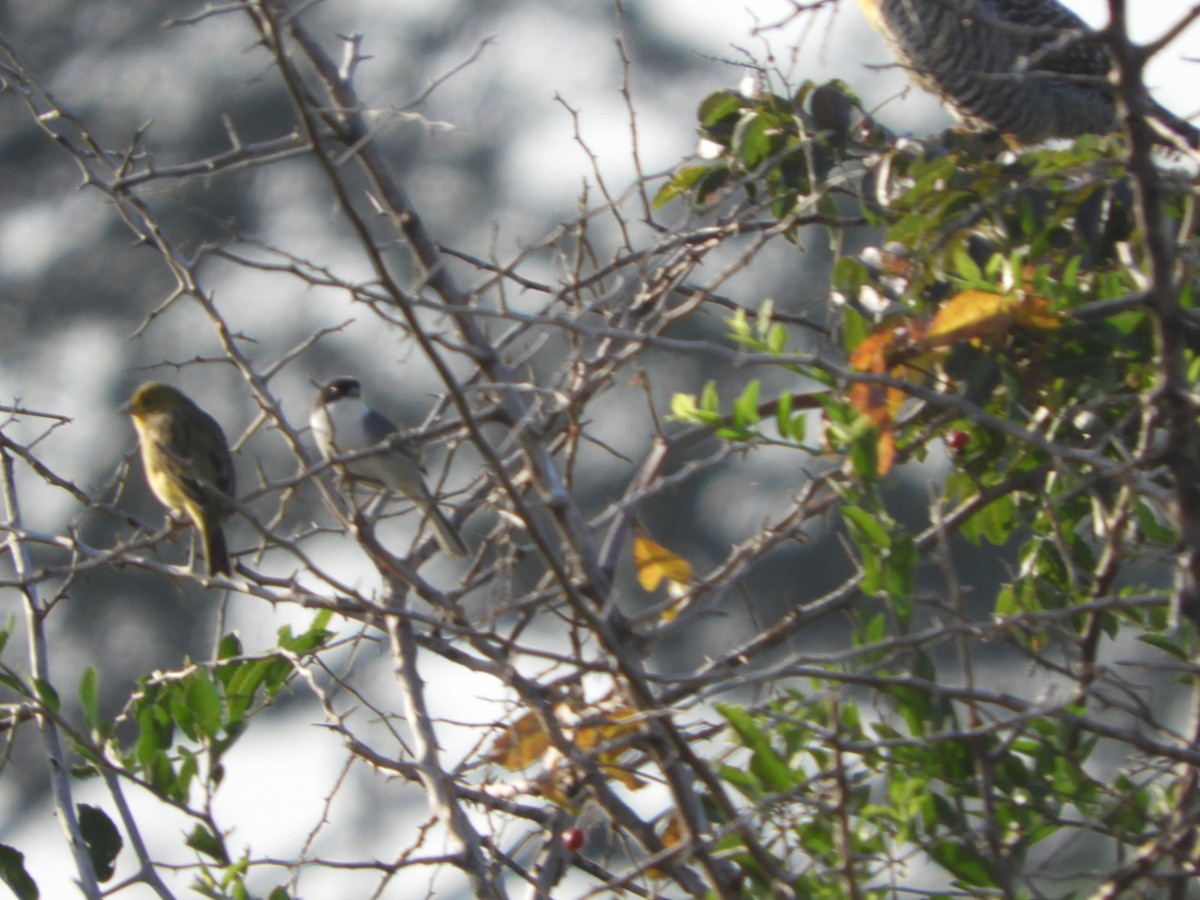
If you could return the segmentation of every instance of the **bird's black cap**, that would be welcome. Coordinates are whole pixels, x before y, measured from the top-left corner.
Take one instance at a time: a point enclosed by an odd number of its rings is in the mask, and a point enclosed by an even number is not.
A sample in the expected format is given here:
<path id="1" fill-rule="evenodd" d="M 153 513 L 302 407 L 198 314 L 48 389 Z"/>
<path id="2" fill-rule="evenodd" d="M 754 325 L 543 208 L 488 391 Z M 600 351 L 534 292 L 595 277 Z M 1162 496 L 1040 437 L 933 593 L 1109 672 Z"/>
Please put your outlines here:
<path id="1" fill-rule="evenodd" d="M 356 398 L 361 395 L 361 384 L 358 379 L 350 376 L 339 376 L 329 381 L 319 389 L 317 401 L 317 405 L 326 405 L 345 397 Z"/>

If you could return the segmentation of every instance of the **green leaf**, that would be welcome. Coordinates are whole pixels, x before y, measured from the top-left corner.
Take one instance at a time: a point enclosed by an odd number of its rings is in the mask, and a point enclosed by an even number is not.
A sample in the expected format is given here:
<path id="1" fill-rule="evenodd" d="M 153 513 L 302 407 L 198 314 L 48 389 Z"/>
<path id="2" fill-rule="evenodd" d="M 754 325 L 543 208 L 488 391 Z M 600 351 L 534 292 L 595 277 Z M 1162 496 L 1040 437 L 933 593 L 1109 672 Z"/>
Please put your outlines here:
<path id="1" fill-rule="evenodd" d="M 761 382 L 755 378 L 748 384 L 742 393 L 735 401 L 733 407 L 733 416 L 735 425 L 744 428 L 758 424 L 759 418 L 758 407 Z"/>
<path id="2" fill-rule="evenodd" d="M 172 719 L 188 739 L 194 741 L 198 739 L 193 713 L 188 703 L 186 684 L 172 684 L 167 693 L 168 704 Z"/>
<path id="3" fill-rule="evenodd" d="M 233 660 L 243 655 L 243 648 L 239 637 L 234 633 L 230 633 L 223 636 L 219 643 L 217 655 L 218 660 Z M 242 665 L 242 662 L 229 662 L 217 667 L 215 671 L 218 680 L 227 687 L 230 682 Z"/>
<path id="4" fill-rule="evenodd" d="M 220 692 L 206 673 L 197 673 L 189 682 L 187 689 L 187 705 L 194 719 L 196 729 L 205 739 L 215 737 L 222 724 L 223 714 L 223 705 Z"/>
<path id="5" fill-rule="evenodd" d="M 891 547 L 891 537 L 888 528 L 877 517 L 861 507 L 855 506 L 844 506 L 841 510 L 843 516 L 851 526 L 851 530 L 855 535 L 856 542 L 863 544 L 868 544 L 878 548 L 887 549 Z"/>
<path id="6" fill-rule="evenodd" d="M 995 606 L 995 615 L 999 617 L 1006 617 L 1018 614 L 1022 611 L 1020 607 L 1016 593 L 1012 587 L 1006 585 L 998 591 Z"/>
<path id="7" fill-rule="evenodd" d="M 774 307 L 774 301 L 768 298 L 763 301 L 759 308 L 756 318 L 755 330 L 760 340 L 764 340 L 773 323 Z"/>
<path id="8" fill-rule="evenodd" d="M 201 854 L 210 858 L 222 866 L 229 866 L 230 860 L 222 839 L 200 825 L 196 825 L 185 841 L 186 845 Z"/>
<path id="9" fill-rule="evenodd" d="M 242 655 L 243 649 L 240 639 L 236 633 L 228 633 L 221 638 L 218 648 L 217 658 L 221 660 L 228 659 Z"/>
<path id="10" fill-rule="evenodd" d="M 652 207 L 657 212 L 673 200 L 685 194 L 692 189 L 701 178 L 709 172 L 712 166 L 704 165 L 697 165 L 680 169 L 657 191 L 652 201 Z"/>
<path id="11" fill-rule="evenodd" d="M 955 268 L 960 276 L 969 286 L 974 287 L 988 286 L 978 266 L 970 255 L 964 242 L 958 242 L 955 246 L 953 255 Z"/>
<path id="12" fill-rule="evenodd" d="M 284 629 L 280 629 L 280 647 L 298 655 L 307 654 L 323 646 L 334 633 L 327 627 L 332 618 L 332 613 L 328 610 L 321 610 L 314 617 L 313 621 L 307 630 L 299 636 L 284 641 L 282 634 Z"/>
<path id="13" fill-rule="evenodd" d="M 793 406 L 794 394 L 790 391 L 785 391 L 778 397 L 776 412 L 776 426 L 781 438 L 786 438 L 790 436 L 791 428 L 791 411 Z"/>
<path id="14" fill-rule="evenodd" d="M 35 691 L 44 706 L 51 712 L 57 713 L 61 707 L 61 703 L 57 692 L 51 684 L 40 679 L 35 678 L 33 682 Z"/>
<path id="15" fill-rule="evenodd" d="M 737 308 L 727 320 L 727 323 L 733 336 L 740 339 L 749 339 L 751 336 L 751 330 L 748 318 L 745 310 L 741 308 Z"/>
<path id="16" fill-rule="evenodd" d="M 740 94 L 729 91 L 719 91 L 708 96 L 700 105 L 698 111 L 698 119 L 702 126 L 709 127 L 738 112 L 744 101 Z"/>
<path id="17" fill-rule="evenodd" d="M 1176 640 L 1165 635 L 1143 634 L 1138 639 L 1142 642 L 1159 649 L 1171 655 L 1184 662 L 1190 662 L 1190 654 L 1187 648 Z"/>
<path id="18" fill-rule="evenodd" d="M 1145 502 L 1139 502 L 1136 507 L 1138 526 L 1145 537 L 1154 542 L 1165 544 L 1171 544 L 1175 539 L 1175 533 L 1173 529 L 1160 520 L 1159 516 L 1155 509 Z"/>
<path id="19" fill-rule="evenodd" d="M 138 711 L 137 718 L 139 733 L 134 749 L 136 758 L 144 766 L 151 768 L 163 751 L 171 745 L 173 734 L 172 720 L 166 710 L 157 705 L 148 705 Z"/>
<path id="20" fill-rule="evenodd" d="M 227 686 L 228 717 L 232 720 L 241 719 L 249 709 L 259 688 L 270 673 L 276 660 L 275 656 L 262 659 L 249 661 L 242 665 Z"/>
<path id="21" fill-rule="evenodd" d="M 727 720 L 745 746 L 751 750 L 750 771 L 759 778 L 765 788 L 779 793 L 792 788 L 796 782 L 796 776 L 772 748 L 769 739 L 756 725 L 751 714 L 745 708 L 729 705 L 719 704 L 717 709 Z"/>
<path id="22" fill-rule="evenodd" d="M 789 337 L 789 331 L 782 323 L 773 323 L 767 333 L 765 342 L 769 352 L 776 354 L 783 354 L 786 350 Z"/>
<path id="23" fill-rule="evenodd" d="M 737 788 L 742 794 L 751 799 L 760 798 L 763 792 L 763 787 L 758 779 L 751 773 L 742 768 L 726 765 L 719 765 L 718 773 L 723 780 Z"/>
<path id="24" fill-rule="evenodd" d="M 870 322 L 860 313 L 851 307 L 843 307 L 842 326 L 844 350 L 853 351 L 870 333 Z"/>
<path id="25" fill-rule="evenodd" d="M 720 164 L 710 167 L 707 171 L 696 183 L 695 192 L 697 205 L 706 203 L 731 179 L 731 173 L 728 165 Z"/>
<path id="26" fill-rule="evenodd" d="M 694 394 L 676 393 L 671 397 L 670 412 L 670 416 L 674 419 L 685 421 L 689 421 L 693 419 L 696 414 L 697 410 L 696 398 Z"/>
<path id="27" fill-rule="evenodd" d="M 7 885 L 18 900 L 39 900 L 39 891 L 36 884 L 25 869 L 24 864 L 24 854 L 9 845 L 0 844 L 0 881 Z"/>
<path id="28" fill-rule="evenodd" d="M 199 769 L 197 757 L 184 747 L 179 747 L 180 764 L 175 776 L 176 792 L 180 795 L 186 797 L 189 791 L 191 783 L 198 773 Z"/>
<path id="29" fill-rule="evenodd" d="M 768 133 L 770 125 L 767 117 L 756 111 L 750 111 L 739 120 L 734 130 L 730 148 L 731 153 L 744 164 L 747 169 L 753 169 L 772 153 Z"/>
<path id="30" fill-rule="evenodd" d="M 294 668 L 288 659 L 281 657 L 275 657 L 273 663 L 264 679 L 264 691 L 267 697 L 273 699 L 287 682 L 294 672 Z"/>
<path id="31" fill-rule="evenodd" d="M 99 809 L 86 804 L 77 804 L 76 811 L 84 842 L 98 879 L 102 883 L 110 880 L 115 872 L 114 862 L 123 846 L 123 840 L 118 830 L 106 813 Z"/>
<path id="32" fill-rule="evenodd" d="M 973 887 L 996 887 L 997 884 L 989 863 L 972 845 L 961 841 L 943 841 L 932 846 L 930 853 L 936 861 L 954 875 L 960 883 Z"/>
<path id="33" fill-rule="evenodd" d="M 832 283 L 838 290 L 856 295 L 860 287 L 870 281 L 870 271 L 864 263 L 857 259 L 847 256 L 841 256 L 834 265 L 832 275 Z"/>
<path id="34" fill-rule="evenodd" d="M 1020 524 L 1014 499 L 1010 496 L 1003 496 L 992 501 L 981 509 L 964 524 L 963 534 L 977 543 L 981 537 L 996 546 L 1003 546 L 1009 539 L 1012 533 Z"/>
<path id="35" fill-rule="evenodd" d="M 888 597 L 893 601 L 895 610 L 901 619 L 906 622 L 912 617 L 912 599 L 916 583 L 916 573 L 919 557 L 915 544 L 909 536 L 903 535 L 894 539 L 892 548 L 885 558 L 884 579 L 883 587 Z"/>
<path id="36" fill-rule="evenodd" d="M 88 667 L 81 677 L 79 691 L 80 702 L 86 725 L 91 731 L 99 730 L 100 724 L 98 688 L 96 670 L 92 667 Z"/>

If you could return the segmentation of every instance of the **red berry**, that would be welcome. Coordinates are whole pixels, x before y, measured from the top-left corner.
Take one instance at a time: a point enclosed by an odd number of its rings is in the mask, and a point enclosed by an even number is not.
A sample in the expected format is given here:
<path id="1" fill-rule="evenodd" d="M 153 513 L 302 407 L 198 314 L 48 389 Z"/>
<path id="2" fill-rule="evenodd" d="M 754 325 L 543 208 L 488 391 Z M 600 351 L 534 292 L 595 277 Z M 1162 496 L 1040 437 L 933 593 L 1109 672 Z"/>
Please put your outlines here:
<path id="1" fill-rule="evenodd" d="M 970 439 L 968 433 L 958 430 L 952 430 L 947 433 L 944 439 L 947 449 L 952 453 L 957 453 L 962 451 L 969 443 Z"/>
<path id="2" fill-rule="evenodd" d="M 568 850 L 574 852 L 578 852 L 584 846 L 585 840 L 585 834 L 582 828 L 572 827 L 564 830 L 560 835 L 560 839 L 564 847 Z"/>

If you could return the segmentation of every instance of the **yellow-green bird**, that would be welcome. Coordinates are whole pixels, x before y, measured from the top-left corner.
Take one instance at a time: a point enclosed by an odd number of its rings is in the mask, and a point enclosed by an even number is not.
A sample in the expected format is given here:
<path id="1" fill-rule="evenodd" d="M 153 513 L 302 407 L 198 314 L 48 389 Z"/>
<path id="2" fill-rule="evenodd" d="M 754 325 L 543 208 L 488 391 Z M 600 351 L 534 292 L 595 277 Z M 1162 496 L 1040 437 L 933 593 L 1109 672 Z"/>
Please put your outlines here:
<path id="1" fill-rule="evenodd" d="M 233 512 L 230 500 L 235 490 L 235 475 L 226 438 L 219 424 L 178 389 L 165 384 L 151 382 L 140 385 L 122 410 L 132 416 L 138 435 L 147 481 L 155 496 L 171 510 L 186 513 L 200 534 L 204 546 L 208 574 L 229 574 L 232 569 L 220 520 Z"/>

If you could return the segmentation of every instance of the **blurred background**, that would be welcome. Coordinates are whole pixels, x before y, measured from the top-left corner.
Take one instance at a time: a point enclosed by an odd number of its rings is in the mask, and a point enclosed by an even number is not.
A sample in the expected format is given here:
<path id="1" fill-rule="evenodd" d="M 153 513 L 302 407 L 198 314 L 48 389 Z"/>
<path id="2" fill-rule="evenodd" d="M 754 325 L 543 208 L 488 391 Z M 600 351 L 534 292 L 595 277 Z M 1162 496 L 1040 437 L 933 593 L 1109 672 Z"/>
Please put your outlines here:
<path id="1" fill-rule="evenodd" d="M 315 4 L 305 15 L 309 28 L 336 57 L 339 35 L 362 34 L 358 92 L 372 106 L 379 139 L 435 238 L 465 255 L 509 260 L 579 213 L 581 192 L 598 203 L 597 170 L 575 136 L 575 125 L 609 191 L 621 194 L 637 176 L 616 33 L 624 36 L 642 172 L 664 173 L 695 152 L 695 108 L 709 92 L 738 85 L 755 62 L 771 72 L 773 89 L 841 77 L 895 131 L 924 134 L 951 124 L 935 100 L 905 87 L 886 50 L 850 0 L 804 16 L 784 1 L 626 0 L 621 17 L 602 0 L 404 0 Z M 154 250 L 139 245 L 104 195 L 83 185 L 75 162 L 45 135 L 16 94 L 0 94 L 0 402 L 67 417 L 61 425 L 26 416 L 4 422 L 6 435 L 36 447 L 39 458 L 88 493 L 109 498 L 153 528 L 163 513 L 137 477 L 118 495 L 123 467 L 137 466 L 133 429 L 117 408 L 141 380 L 166 380 L 179 386 L 216 417 L 237 446 L 241 484 L 295 473 L 297 462 L 276 434 L 247 431 L 257 411 L 237 372 L 226 364 L 210 321 L 190 302 L 169 303 L 175 282 Z M 275 139 L 291 130 L 294 115 L 269 60 L 243 15 L 204 15 L 204 3 L 42 1 L 0 6 L 0 37 L 105 147 L 121 152 L 141 129 L 141 146 L 161 170 L 228 150 L 231 130 L 244 144 Z M 266 368 L 321 329 L 338 327 L 271 382 L 293 427 L 304 428 L 314 381 L 346 372 L 362 376 L 374 404 L 408 427 L 420 424 L 442 390 L 410 343 L 336 291 L 211 255 L 202 267 L 206 287 L 256 365 Z M 141 674 L 211 655 L 218 607 L 213 597 L 135 570 L 99 569 L 76 581 L 51 621 L 56 683 L 66 698 L 88 666 L 97 668 L 110 714 Z M 255 244 L 286 249 L 353 281 L 370 273 L 311 160 L 297 158 L 210 178 L 155 182 L 145 195 L 186 254 L 221 245 L 253 261 Z M 314 726 L 312 708 L 283 710 L 247 742 L 221 793 L 222 812 L 257 855 L 288 854 L 315 824 L 344 758 L 335 740 Z M 796 490 L 796 455 L 762 450 L 735 467 L 718 468 L 645 511 L 648 524 L 702 570 L 758 528 L 773 496 Z M 22 847 L 46 897 L 71 893 L 60 833 L 46 801 L 41 753 L 18 742 L 7 755 L 0 781 L 0 841 Z M 828 247 L 815 233 L 812 241 L 771 247 L 724 289 L 751 310 L 767 297 L 823 321 Z M 826 537 L 773 556 L 746 587 L 778 611 L 793 596 L 813 597 L 845 577 L 844 557 Z M 22 469 L 20 485 L 26 528 L 57 534 L 73 526 L 101 547 L 119 535 L 112 519 L 85 516 L 74 498 Z M 596 428 L 636 461 L 651 434 L 630 432 L 620 413 L 640 400 L 642 388 L 620 385 L 591 408 Z M 1185 117 L 1197 111 L 1194 70 L 1174 52 L 1156 60 L 1147 77 L 1159 100 Z M 659 402 L 720 375 L 711 359 L 658 356 L 652 378 Z M 269 643 L 279 625 L 309 621 L 294 609 L 267 609 L 244 598 L 227 611 L 247 646 Z M 497 716 L 493 689 L 448 672 L 456 718 L 487 722 Z M 1187 11 L 1187 0 L 1160 0 L 1131 6 L 1134 37 L 1150 40 Z M 362 805 L 354 852 L 389 843 L 373 826 L 372 792 L 365 781 L 338 793 L 338 804 Z M 601 504 L 622 488 L 631 469 L 599 453 L 583 486 Z M 662 667 L 684 669 L 705 656 L 711 623 L 701 623 L 694 640 L 660 649 Z M 348 543 L 331 534 L 319 538 L 322 551 L 346 556 L 334 569 L 354 584 L 371 578 Z M 896 489 L 922 516 L 925 502 L 920 470 L 907 472 Z M 390 678 L 388 655 L 366 648 L 352 662 Z M 1093 25 L 1106 20 L 1104 0 L 1067 3 Z M 552 279 L 556 261 L 547 253 L 527 261 L 528 271 Z M 724 326 L 716 320 L 686 327 L 718 337 Z M 0 596 L 6 614 L 18 614 L 19 597 Z M 754 627 L 736 620 L 717 623 L 725 633 Z M 178 832 L 167 826 L 165 846 L 179 848 Z M 1196 49 L 1195 27 L 1176 46 Z M 329 896 L 314 879 L 307 896 Z M 281 808 L 295 828 L 280 831 Z M 309 516 L 322 517 L 314 492 Z M 464 266 L 467 286 L 481 276 Z"/>

